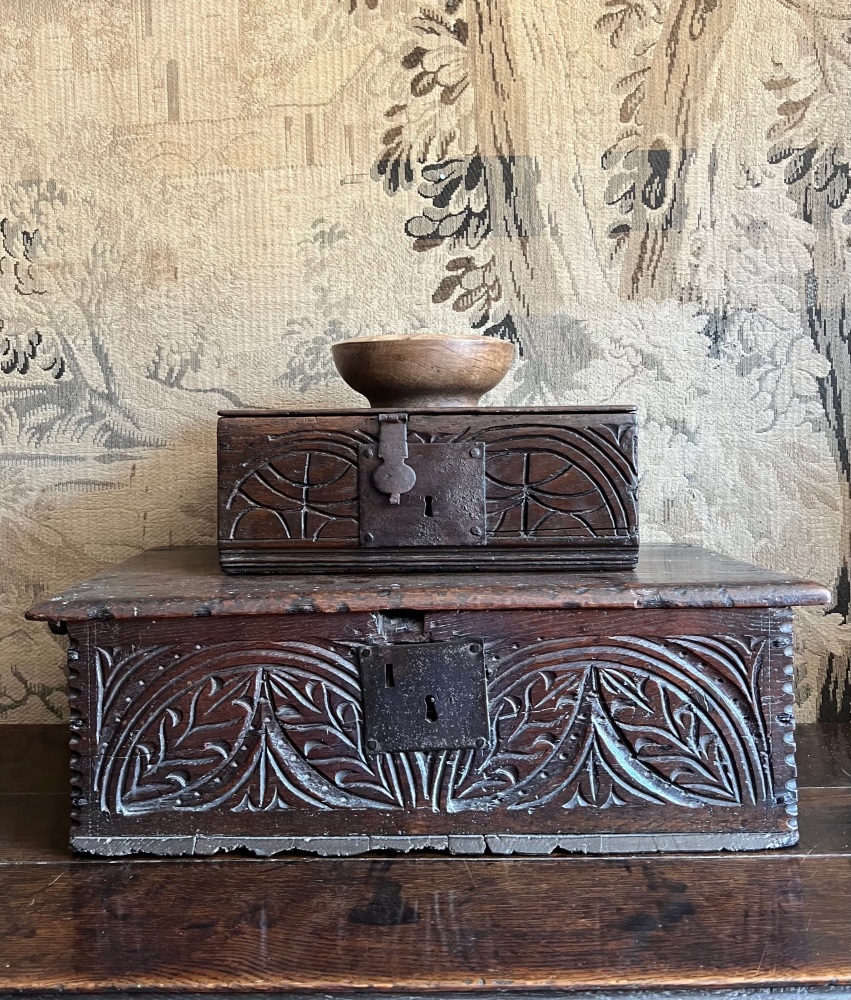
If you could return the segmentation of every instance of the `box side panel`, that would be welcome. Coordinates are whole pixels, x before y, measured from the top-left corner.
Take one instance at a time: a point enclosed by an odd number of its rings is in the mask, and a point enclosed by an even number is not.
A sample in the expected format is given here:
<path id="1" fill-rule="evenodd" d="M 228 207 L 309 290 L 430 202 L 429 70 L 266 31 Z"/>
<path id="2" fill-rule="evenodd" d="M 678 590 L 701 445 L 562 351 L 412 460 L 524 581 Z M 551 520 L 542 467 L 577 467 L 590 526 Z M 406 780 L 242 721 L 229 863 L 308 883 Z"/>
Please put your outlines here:
<path id="1" fill-rule="evenodd" d="M 270 425 L 261 430 L 256 421 L 221 418 L 218 427 L 219 540 L 248 548 L 255 542 L 272 542 L 280 547 L 346 549 L 358 546 L 358 450 L 361 445 L 377 443 L 368 418 L 348 417 L 336 422 L 331 419 L 295 417 L 262 422 Z"/>
<path id="2" fill-rule="evenodd" d="M 92 624 L 80 645 L 81 702 L 90 708 L 79 737 L 80 813 L 74 844 L 97 853 L 203 853 L 244 844 L 264 854 L 298 847 L 342 854 L 379 846 L 428 846 L 464 850 L 521 851 L 638 849 L 762 848 L 795 842 L 792 718 L 786 710 L 791 627 L 787 611 L 706 611 L 348 614 Z M 449 641 L 472 638 L 484 645 L 489 741 L 484 748 L 369 753 L 358 652 L 363 646 Z M 440 710 L 440 687 L 429 700 Z"/>
<path id="3" fill-rule="evenodd" d="M 636 446 L 636 422 L 634 413 L 540 414 L 495 414 L 484 411 L 466 414 L 411 414 L 407 427 L 409 444 L 424 453 L 423 445 L 468 443 L 485 451 L 486 542 L 475 555 L 445 545 L 413 552 L 416 567 L 429 571 L 455 565 L 526 568 L 525 556 L 511 550 L 530 551 L 529 569 L 544 561 L 553 565 L 626 566 L 634 564 L 638 540 Z M 219 540 L 223 566 L 230 571 L 301 571 L 307 551 L 317 554 L 320 568 L 365 569 L 395 567 L 393 547 L 360 548 L 363 538 L 358 470 L 360 448 L 378 448 L 378 418 L 368 415 L 221 418 L 219 424 Z M 429 501 L 415 489 L 398 503 L 400 514 L 413 508 L 431 518 Z"/>

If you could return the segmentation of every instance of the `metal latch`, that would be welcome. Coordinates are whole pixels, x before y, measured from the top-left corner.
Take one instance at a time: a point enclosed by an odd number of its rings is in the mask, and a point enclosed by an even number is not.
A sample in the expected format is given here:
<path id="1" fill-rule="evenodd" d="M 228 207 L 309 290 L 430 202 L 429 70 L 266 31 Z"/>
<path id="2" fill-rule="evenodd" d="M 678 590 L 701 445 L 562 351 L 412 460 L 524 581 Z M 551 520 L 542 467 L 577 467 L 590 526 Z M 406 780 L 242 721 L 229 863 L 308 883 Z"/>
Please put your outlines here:
<path id="1" fill-rule="evenodd" d="M 358 455 L 360 544 L 365 547 L 434 546 L 466 546 L 487 544 L 485 497 L 485 446 L 483 442 L 410 442 L 408 414 L 402 413 L 381 413 L 379 417 L 378 447 L 363 444 Z"/>
<path id="2" fill-rule="evenodd" d="M 374 753 L 474 748 L 483 749 L 489 745 L 490 738 L 483 644 L 477 640 L 444 642 L 387 644 L 362 647 L 359 655 L 363 697 L 364 725 L 367 752 Z"/>
<path id="3" fill-rule="evenodd" d="M 389 496 L 390 504 L 399 505 L 401 494 L 409 492 L 417 482 L 416 472 L 404 462 L 408 456 L 407 433 L 407 414 L 379 414 L 379 435 L 378 456 L 381 463 L 372 474 L 373 482 L 377 490 Z"/>

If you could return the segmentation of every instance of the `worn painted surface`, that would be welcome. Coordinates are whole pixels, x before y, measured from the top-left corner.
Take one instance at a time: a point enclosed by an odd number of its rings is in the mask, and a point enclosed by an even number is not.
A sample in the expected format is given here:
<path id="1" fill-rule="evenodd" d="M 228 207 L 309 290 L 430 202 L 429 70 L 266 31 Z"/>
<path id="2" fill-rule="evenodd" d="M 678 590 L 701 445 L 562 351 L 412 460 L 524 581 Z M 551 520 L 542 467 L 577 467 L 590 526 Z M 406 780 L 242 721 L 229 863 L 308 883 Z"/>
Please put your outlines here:
<path id="1" fill-rule="evenodd" d="M 66 719 L 62 651 L 41 627 L 21 620 L 32 601 L 151 545 L 212 542 L 215 535 L 215 411 L 220 408 L 357 405 L 357 397 L 334 375 L 328 345 L 348 335 L 476 328 L 520 342 L 523 357 L 488 402 L 507 405 L 636 403 L 639 409 L 643 539 L 691 541 L 835 587 L 833 608 L 801 612 L 797 655 L 799 717 L 849 718 L 848 444 L 851 359 L 848 347 L 849 57 L 847 5 L 831 0 L 784 4 L 777 0 L 578 4 L 557 0 L 295 0 L 185 0 L 41 0 L 4 9 L 0 33 L 3 120 L 0 281 L 0 722 Z"/>

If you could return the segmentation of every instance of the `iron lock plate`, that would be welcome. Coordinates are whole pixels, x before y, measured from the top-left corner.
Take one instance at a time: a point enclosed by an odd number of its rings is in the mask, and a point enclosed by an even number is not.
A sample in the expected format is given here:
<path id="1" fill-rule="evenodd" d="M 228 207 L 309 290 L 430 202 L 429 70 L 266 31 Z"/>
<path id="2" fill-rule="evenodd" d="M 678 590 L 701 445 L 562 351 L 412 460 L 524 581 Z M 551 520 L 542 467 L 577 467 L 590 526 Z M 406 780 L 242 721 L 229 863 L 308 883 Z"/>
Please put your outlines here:
<path id="1" fill-rule="evenodd" d="M 468 441 L 463 443 L 408 444 L 405 462 L 416 474 L 415 485 L 407 491 L 396 495 L 394 500 L 375 486 L 375 475 L 383 461 L 373 446 L 365 445 L 360 450 L 358 465 L 360 545 L 364 547 L 439 546 L 471 546 L 487 544 L 485 496 L 485 445 L 481 442 Z"/>
<path id="2" fill-rule="evenodd" d="M 359 654 L 363 697 L 364 724 L 367 753 L 486 748 L 489 744 L 489 722 L 483 645 L 479 640 L 426 643 L 404 643 L 363 647 Z"/>

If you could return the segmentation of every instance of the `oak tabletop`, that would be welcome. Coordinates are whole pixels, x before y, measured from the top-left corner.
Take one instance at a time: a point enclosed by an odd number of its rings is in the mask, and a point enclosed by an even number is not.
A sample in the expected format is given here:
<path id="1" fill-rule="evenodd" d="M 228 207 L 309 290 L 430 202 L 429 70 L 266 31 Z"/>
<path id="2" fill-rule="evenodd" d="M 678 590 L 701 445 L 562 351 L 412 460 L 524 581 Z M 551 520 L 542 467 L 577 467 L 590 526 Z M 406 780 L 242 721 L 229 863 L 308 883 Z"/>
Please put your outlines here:
<path id="1" fill-rule="evenodd" d="M 801 842 L 796 848 L 750 854 L 563 856 L 535 858 L 448 858 L 439 854 L 323 859 L 295 855 L 270 861 L 237 855 L 212 859 L 85 859 L 68 855 L 67 735 L 64 727 L 0 726 L 0 995 L 18 991 L 169 991 L 211 994 L 265 992 L 322 995 L 374 990 L 402 995 L 556 991 L 567 997 L 586 990 L 632 990 L 637 998 L 650 991 L 779 988 L 798 988 L 797 996 L 851 996 L 851 740 L 848 725 L 799 727 Z"/>

